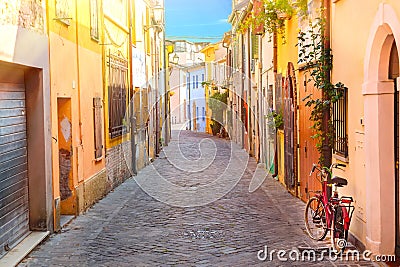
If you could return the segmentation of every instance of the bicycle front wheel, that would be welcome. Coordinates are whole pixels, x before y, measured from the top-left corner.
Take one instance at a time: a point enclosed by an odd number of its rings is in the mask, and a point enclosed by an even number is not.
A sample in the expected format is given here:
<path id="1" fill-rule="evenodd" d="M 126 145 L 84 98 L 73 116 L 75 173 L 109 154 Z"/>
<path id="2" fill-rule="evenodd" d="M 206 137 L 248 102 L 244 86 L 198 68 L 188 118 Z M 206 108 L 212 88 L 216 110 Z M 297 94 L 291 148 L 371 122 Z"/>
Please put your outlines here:
<path id="1" fill-rule="evenodd" d="M 332 219 L 331 230 L 331 243 L 332 247 L 336 253 L 340 253 L 344 251 L 347 245 L 348 233 L 348 229 L 347 231 L 344 227 L 344 216 L 343 207 L 341 206 L 337 206 L 334 211 L 334 215 Z"/>
<path id="2" fill-rule="evenodd" d="M 328 230 L 326 222 L 327 222 L 324 204 L 316 197 L 312 197 L 308 202 L 306 206 L 305 213 L 305 224 L 307 232 L 310 237 L 315 240 L 322 240 L 326 237 Z"/>

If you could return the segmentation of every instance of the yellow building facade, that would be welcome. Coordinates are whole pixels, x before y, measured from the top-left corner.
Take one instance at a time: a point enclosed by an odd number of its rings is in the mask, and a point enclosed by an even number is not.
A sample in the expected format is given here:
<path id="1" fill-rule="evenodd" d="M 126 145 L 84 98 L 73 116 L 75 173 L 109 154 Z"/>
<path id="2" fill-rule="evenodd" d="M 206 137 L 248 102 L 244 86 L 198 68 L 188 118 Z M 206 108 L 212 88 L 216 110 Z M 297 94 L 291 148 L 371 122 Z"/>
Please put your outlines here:
<path id="1" fill-rule="evenodd" d="M 64 1 L 47 1 L 47 13 L 50 59 L 51 103 L 51 112 L 53 164 L 53 186 L 55 217 L 55 229 L 60 229 L 60 219 L 62 215 L 76 215 L 85 210 L 106 193 L 107 189 L 107 181 L 105 169 L 104 132 L 103 120 L 104 116 L 103 76 L 104 70 L 102 66 L 103 51 L 102 18 L 102 1 L 93 0 L 91 1 L 69 1 L 67 6 Z"/>
<path id="2" fill-rule="evenodd" d="M 211 125 L 210 127 L 211 121 L 212 112 L 208 105 L 209 101 L 209 97 L 214 93 L 212 89 L 213 75 L 213 69 L 215 62 L 215 50 L 218 49 L 218 44 L 210 44 L 202 49 L 200 53 L 203 53 L 205 57 L 205 66 L 206 80 L 207 84 L 205 84 L 205 89 L 206 121 L 206 133 L 212 134 Z"/>

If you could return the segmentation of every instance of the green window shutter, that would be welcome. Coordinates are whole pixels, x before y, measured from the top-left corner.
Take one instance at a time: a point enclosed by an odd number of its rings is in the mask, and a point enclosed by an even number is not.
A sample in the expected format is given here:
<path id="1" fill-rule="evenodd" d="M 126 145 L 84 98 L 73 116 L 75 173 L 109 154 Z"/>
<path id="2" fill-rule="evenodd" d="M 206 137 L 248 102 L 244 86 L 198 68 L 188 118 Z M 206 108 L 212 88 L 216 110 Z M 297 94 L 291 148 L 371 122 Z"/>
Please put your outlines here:
<path id="1" fill-rule="evenodd" d="M 252 34 L 251 38 L 252 46 L 252 59 L 258 59 L 259 57 L 258 53 L 259 47 L 259 39 L 257 35 L 253 34 Z"/>

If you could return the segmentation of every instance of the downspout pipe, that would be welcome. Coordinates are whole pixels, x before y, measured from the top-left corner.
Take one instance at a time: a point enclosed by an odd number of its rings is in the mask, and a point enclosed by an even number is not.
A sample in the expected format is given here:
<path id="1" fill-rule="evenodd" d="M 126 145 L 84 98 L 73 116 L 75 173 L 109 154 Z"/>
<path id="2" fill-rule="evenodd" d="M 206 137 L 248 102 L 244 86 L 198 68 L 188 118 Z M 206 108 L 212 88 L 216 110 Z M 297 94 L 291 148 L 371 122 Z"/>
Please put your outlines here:
<path id="1" fill-rule="evenodd" d="M 132 10 L 131 1 L 128 1 L 128 5 L 129 29 L 129 62 L 130 66 L 129 70 L 130 80 L 130 88 L 129 92 L 133 92 L 132 93 L 130 101 L 130 121 L 131 127 L 130 131 L 131 143 L 131 156 L 132 172 L 135 176 L 137 174 L 136 161 L 136 146 L 135 142 L 136 126 L 136 119 L 134 115 L 134 98 L 135 96 L 133 88 L 133 77 L 132 54 Z"/>
<path id="2" fill-rule="evenodd" d="M 329 128 L 330 112 L 330 108 L 324 110 L 323 119 L 323 132 L 325 136 L 323 143 L 323 165 L 327 167 L 331 166 L 332 158 L 332 148 L 329 139 L 326 135 L 328 134 Z M 330 0 L 323 0 L 323 15 L 325 19 L 325 23 L 324 28 L 322 33 L 324 37 L 324 48 L 325 52 L 330 54 L 330 25 L 331 21 L 330 13 L 331 7 Z M 331 74 L 329 68 L 325 74 L 329 82 L 331 79 Z M 322 92 L 322 97 L 324 100 L 328 100 L 328 95 L 324 93 L 324 89 Z M 331 188 L 329 188 L 328 193 L 329 198 L 331 194 Z M 332 182 L 331 181 L 331 177 L 328 177 L 328 183 Z M 331 64 L 328 62 L 324 62 L 324 64 Z"/>
<path id="3" fill-rule="evenodd" d="M 277 51 L 278 53 L 277 44 L 277 35 L 275 32 L 273 35 L 273 67 L 275 79 L 275 84 L 276 84 L 278 64 L 277 63 L 278 58 Z M 278 157 L 278 137 L 277 130 L 275 127 L 275 146 L 274 165 L 274 174 L 271 176 L 276 177 L 278 176 L 278 164 L 279 166 Z M 275 86 L 275 90 L 277 90 L 277 89 Z"/>

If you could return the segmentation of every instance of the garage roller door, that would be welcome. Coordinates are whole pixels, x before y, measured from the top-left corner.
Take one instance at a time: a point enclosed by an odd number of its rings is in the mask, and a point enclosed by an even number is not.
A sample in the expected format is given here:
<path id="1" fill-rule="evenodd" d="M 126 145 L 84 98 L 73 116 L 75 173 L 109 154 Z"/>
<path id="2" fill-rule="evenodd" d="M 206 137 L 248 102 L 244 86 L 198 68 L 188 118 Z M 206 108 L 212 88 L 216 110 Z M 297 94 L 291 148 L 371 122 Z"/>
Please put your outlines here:
<path id="1" fill-rule="evenodd" d="M 27 155 L 26 114 L 25 116 L 25 88 L 23 84 L 0 83 L 0 257 L 4 255 L 9 248 L 11 248 L 27 235 L 29 231 L 28 188 Z"/>

